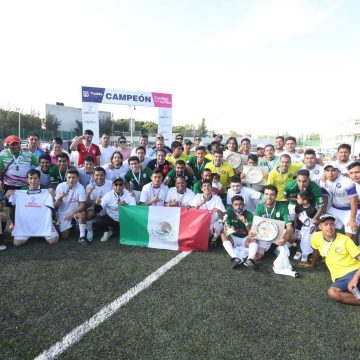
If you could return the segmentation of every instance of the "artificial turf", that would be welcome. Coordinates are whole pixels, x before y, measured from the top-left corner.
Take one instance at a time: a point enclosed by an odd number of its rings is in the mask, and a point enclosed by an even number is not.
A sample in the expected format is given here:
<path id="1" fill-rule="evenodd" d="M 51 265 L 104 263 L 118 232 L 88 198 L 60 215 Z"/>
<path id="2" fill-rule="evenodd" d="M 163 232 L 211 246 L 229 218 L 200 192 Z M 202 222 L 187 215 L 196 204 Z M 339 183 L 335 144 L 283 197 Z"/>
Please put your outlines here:
<path id="1" fill-rule="evenodd" d="M 271 268 L 274 258 L 271 254 L 261 263 L 256 271 L 246 269 L 232 270 L 227 254 L 220 248 L 206 252 L 197 252 L 190 255 L 123 307 L 117 313 L 63 353 L 59 359 L 287 359 L 359 359 L 360 349 L 358 334 L 360 315 L 359 308 L 330 302 L 326 295 L 326 289 L 330 282 L 330 276 L 322 263 L 315 270 L 302 271 L 299 279 L 274 274 Z M 106 243 L 95 242 L 89 247 L 82 246 L 73 238 L 52 247 L 36 239 L 18 250 L 11 247 L 0 254 L 0 261 L 2 269 L 0 301 L 0 359 L 31 359 L 43 352 L 74 328 L 87 320 L 104 306 L 118 297 L 177 254 L 177 252 L 120 246 L 113 239 Z"/>

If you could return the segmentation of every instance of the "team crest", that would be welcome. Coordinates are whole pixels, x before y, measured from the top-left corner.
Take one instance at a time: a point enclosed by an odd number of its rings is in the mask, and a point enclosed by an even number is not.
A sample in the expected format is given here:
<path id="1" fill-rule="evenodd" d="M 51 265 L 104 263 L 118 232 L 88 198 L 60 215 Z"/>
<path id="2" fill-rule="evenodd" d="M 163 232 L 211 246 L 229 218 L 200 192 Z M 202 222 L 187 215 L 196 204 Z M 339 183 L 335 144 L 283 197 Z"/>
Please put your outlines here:
<path id="1" fill-rule="evenodd" d="M 145 173 L 141 176 L 144 178 L 146 178 L 146 174 Z"/>
<path id="2" fill-rule="evenodd" d="M 225 175 L 226 174 L 226 170 L 221 170 L 221 174 Z"/>
<path id="3" fill-rule="evenodd" d="M 321 172 L 319 170 L 315 170 L 315 174 L 317 175 Z"/>
<path id="4" fill-rule="evenodd" d="M 280 218 L 280 212 L 276 212 L 276 217 L 279 218 Z"/>
<path id="5" fill-rule="evenodd" d="M 337 183 L 336 186 L 337 188 L 341 188 L 341 184 L 339 183 Z"/>
<path id="6" fill-rule="evenodd" d="M 163 221 L 158 224 L 152 229 L 150 231 L 153 236 L 161 240 L 168 241 L 177 241 L 177 239 L 175 235 L 175 231 L 173 230 L 171 225 L 169 222 Z"/>
<path id="7" fill-rule="evenodd" d="M 342 249 L 340 248 L 335 248 L 335 252 L 338 254 L 342 254 Z"/>

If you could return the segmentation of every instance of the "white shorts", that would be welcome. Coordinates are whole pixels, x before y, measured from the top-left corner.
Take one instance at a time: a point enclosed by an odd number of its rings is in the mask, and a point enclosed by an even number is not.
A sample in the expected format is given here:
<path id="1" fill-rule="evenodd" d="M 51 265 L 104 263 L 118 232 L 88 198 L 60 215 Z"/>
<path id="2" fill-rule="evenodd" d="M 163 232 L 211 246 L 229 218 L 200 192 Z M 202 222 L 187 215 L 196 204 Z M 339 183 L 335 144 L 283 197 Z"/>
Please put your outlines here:
<path id="1" fill-rule="evenodd" d="M 268 241 L 261 240 L 257 240 L 258 246 L 260 251 L 261 248 L 264 252 L 265 252 L 269 250 L 271 246 L 272 242 Z"/>
<path id="2" fill-rule="evenodd" d="M 67 220 L 64 218 L 68 215 L 66 214 L 58 214 L 58 219 L 60 231 L 61 233 L 73 227 L 72 221 Z M 78 223 L 78 219 L 75 217 L 74 217 L 76 220 Z"/>
<path id="3" fill-rule="evenodd" d="M 52 226 L 51 235 L 47 237 L 45 237 L 46 241 L 47 241 L 53 238 L 58 237 L 59 237 L 58 233 L 55 228 L 53 224 Z M 14 237 L 14 240 L 19 241 L 25 241 L 29 240 L 30 237 L 25 237 L 18 236 Z"/>
<path id="4" fill-rule="evenodd" d="M 247 237 L 241 238 L 231 235 L 230 236 L 233 241 L 233 245 L 234 251 L 237 257 L 242 259 L 248 257 L 249 251 L 250 250 L 246 247 L 246 243 Z"/>
<path id="5" fill-rule="evenodd" d="M 349 221 L 351 216 L 351 210 L 343 210 L 337 209 L 333 207 L 329 207 L 327 211 L 329 213 L 334 216 L 336 220 L 335 224 L 337 229 L 341 229 L 344 225 L 345 231 L 345 232 L 351 234 L 357 233 L 353 231 L 350 227 L 346 225 Z M 357 216 L 356 220 L 359 225 L 359 210 Z"/>

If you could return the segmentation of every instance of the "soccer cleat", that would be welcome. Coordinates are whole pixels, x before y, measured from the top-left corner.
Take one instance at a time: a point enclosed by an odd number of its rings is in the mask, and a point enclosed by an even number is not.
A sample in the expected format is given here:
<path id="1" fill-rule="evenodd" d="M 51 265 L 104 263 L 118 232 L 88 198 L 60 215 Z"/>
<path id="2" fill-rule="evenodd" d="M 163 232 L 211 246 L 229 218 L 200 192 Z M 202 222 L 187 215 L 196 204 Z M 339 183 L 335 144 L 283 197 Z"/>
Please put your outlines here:
<path id="1" fill-rule="evenodd" d="M 86 236 L 87 240 L 91 242 L 93 239 L 93 235 L 94 237 L 93 231 L 87 231 L 87 235 Z"/>
<path id="2" fill-rule="evenodd" d="M 100 241 L 103 242 L 104 242 L 108 241 L 111 236 L 113 235 L 113 232 L 114 231 L 110 230 L 106 232 L 105 231 Z"/>
<path id="3" fill-rule="evenodd" d="M 78 241 L 80 243 L 83 245 L 89 245 L 91 244 L 87 239 L 86 237 L 80 237 Z"/>
<path id="4" fill-rule="evenodd" d="M 302 256 L 302 253 L 298 251 L 297 251 L 293 258 L 295 260 L 300 260 Z"/>
<path id="5" fill-rule="evenodd" d="M 255 261 L 253 259 L 249 258 L 244 262 L 244 265 L 248 267 L 250 269 L 254 269 L 255 267 Z"/>
<path id="6" fill-rule="evenodd" d="M 7 249 L 6 245 L 2 244 L 0 244 L 0 251 L 6 250 Z"/>
<path id="7" fill-rule="evenodd" d="M 233 259 L 233 263 L 232 268 L 234 269 L 239 268 L 243 263 L 244 265 L 244 260 L 240 258 L 237 258 L 237 257 Z"/>

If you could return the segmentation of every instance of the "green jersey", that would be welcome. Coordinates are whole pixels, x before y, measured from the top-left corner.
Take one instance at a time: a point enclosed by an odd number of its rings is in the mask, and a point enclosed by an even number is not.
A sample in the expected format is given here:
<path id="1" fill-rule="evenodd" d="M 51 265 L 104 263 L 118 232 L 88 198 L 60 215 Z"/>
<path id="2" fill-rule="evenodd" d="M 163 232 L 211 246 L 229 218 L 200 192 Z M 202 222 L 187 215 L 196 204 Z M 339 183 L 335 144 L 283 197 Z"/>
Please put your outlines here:
<path id="1" fill-rule="evenodd" d="M 248 231 L 246 226 L 237 216 L 232 207 L 231 209 L 227 209 L 227 214 L 228 216 L 225 223 L 232 227 L 237 231 L 231 235 L 241 238 L 247 237 L 246 236 L 248 235 Z M 246 210 L 244 210 L 243 214 L 250 226 L 252 225 L 253 219 L 253 214 Z"/>
<path id="2" fill-rule="evenodd" d="M 173 187 L 175 186 L 175 182 L 177 175 L 176 169 L 173 169 L 169 171 L 165 179 L 165 181 L 169 181 L 168 187 Z M 187 171 L 185 170 L 183 175 L 182 175 L 185 179 L 187 184 L 186 186 L 191 189 L 192 186 L 196 180 L 195 176 L 193 176 L 189 175 Z"/>
<path id="3" fill-rule="evenodd" d="M 151 182 L 152 170 L 146 167 L 145 166 L 145 170 L 141 170 L 137 173 L 135 173 L 131 170 L 128 171 L 125 176 L 125 181 L 129 183 L 130 185 L 131 190 L 140 191 L 142 190 L 143 186 Z"/>
<path id="4" fill-rule="evenodd" d="M 291 224 L 292 222 L 289 215 L 287 203 L 281 202 L 275 202 L 275 207 L 274 205 L 271 209 L 266 207 L 264 201 L 263 203 L 259 203 L 256 207 L 255 212 L 255 216 L 263 217 L 271 219 L 283 221 L 287 224 Z"/>
<path id="5" fill-rule="evenodd" d="M 201 172 L 205 169 L 207 164 L 211 162 L 212 161 L 206 158 L 205 158 L 202 164 L 199 164 L 196 157 L 190 157 L 187 162 L 188 165 L 193 169 L 196 180 L 200 180 L 201 178 Z"/>
<path id="6" fill-rule="evenodd" d="M 315 205 L 320 206 L 324 205 L 324 201 L 322 195 L 321 188 L 314 181 L 310 181 L 309 185 L 307 189 L 312 195 L 310 202 L 314 207 Z M 296 179 L 295 179 L 286 184 L 286 185 L 284 189 L 283 196 L 286 198 L 296 198 L 300 190 L 299 189 Z M 289 200 L 290 205 L 291 204 L 297 204 L 297 202 L 293 200 Z"/>
<path id="7" fill-rule="evenodd" d="M 67 168 L 65 172 L 60 172 L 58 166 L 54 165 L 50 167 L 49 171 L 50 183 L 50 187 L 52 188 L 56 188 L 58 184 L 62 182 L 66 182 L 66 180 Z"/>

